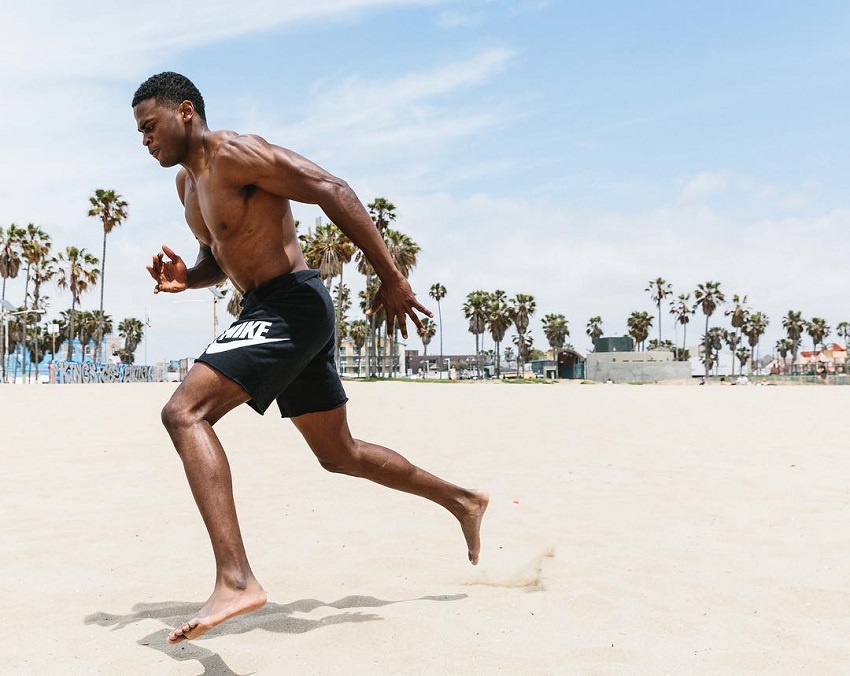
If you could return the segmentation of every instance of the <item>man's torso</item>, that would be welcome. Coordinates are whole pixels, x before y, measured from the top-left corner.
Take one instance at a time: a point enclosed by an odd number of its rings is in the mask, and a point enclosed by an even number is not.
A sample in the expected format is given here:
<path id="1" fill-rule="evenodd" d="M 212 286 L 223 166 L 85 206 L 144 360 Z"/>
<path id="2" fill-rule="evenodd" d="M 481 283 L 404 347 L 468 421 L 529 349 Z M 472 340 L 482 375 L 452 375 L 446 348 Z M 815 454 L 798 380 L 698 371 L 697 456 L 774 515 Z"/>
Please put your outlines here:
<path id="1" fill-rule="evenodd" d="M 209 247 L 220 268 L 242 292 L 246 292 L 271 279 L 290 272 L 306 268 L 297 238 L 289 200 L 265 191 L 246 181 L 235 180 L 230 175 L 226 181 L 216 170 L 216 154 L 214 151 L 207 170 L 193 177 L 184 168 L 178 176 L 178 191 L 184 204 L 187 223 L 199 242 Z M 234 132 L 214 132 L 218 145 L 235 136 Z"/>

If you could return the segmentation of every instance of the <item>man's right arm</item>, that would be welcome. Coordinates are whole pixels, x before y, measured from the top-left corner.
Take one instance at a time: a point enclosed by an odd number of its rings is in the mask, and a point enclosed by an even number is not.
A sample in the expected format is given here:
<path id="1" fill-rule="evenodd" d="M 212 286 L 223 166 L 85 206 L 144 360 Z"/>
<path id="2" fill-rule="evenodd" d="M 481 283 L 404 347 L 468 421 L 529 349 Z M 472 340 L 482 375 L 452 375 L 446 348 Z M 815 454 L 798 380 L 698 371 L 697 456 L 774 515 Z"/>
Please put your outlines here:
<path id="1" fill-rule="evenodd" d="M 225 281 L 227 278 L 225 274 L 218 265 L 209 247 L 201 243 L 199 250 L 198 256 L 193 267 L 187 270 L 187 288 L 194 289 L 210 287 Z"/>
<path id="2" fill-rule="evenodd" d="M 226 276 L 222 271 L 215 260 L 209 247 L 201 244 L 197 260 L 192 268 L 187 268 L 182 258 L 166 245 L 162 246 L 162 252 L 153 257 L 152 265 L 146 267 L 156 283 L 154 293 L 164 292 L 175 293 L 183 291 L 190 288 L 195 289 L 213 286 L 225 280 Z"/>

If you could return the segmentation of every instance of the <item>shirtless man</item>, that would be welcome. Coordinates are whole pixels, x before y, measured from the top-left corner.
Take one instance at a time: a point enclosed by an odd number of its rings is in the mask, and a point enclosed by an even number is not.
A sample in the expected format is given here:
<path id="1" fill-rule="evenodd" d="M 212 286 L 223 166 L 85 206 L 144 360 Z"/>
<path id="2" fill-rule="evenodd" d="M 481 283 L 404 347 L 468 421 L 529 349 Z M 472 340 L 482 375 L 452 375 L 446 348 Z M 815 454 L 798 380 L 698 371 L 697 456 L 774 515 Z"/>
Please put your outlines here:
<path id="1" fill-rule="evenodd" d="M 194 617 L 168 635 L 169 644 L 195 638 L 229 618 L 260 609 L 268 598 L 249 567 L 237 519 L 228 461 L 212 425 L 237 406 L 246 402 L 261 414 L 276 400 L 282 416 L 291 418 L 324 469 L 363 478 L 432 500 L 452 513 L 460 523 L 472 565 L 478 563 L 480 523 L 488 503 L 487 492 L 457 487 L 415 466 L 393 450 L 352 438 L 346 419 L 346 397 L 334 364 L 334 311 L 330 297 L 315 271 L 307 269 L 296 235 L 290 200 L 317 205 L 364 253 L 382 282 L 370 314 L 383 304 L 390 332 L 396 321 L 406 339 L 408 317 L 419 330 L 423 327 L 416 311 L 432 316 L 416 299 L 406 279 L 399 273 L 366 209 L 348 185 L 292 151 L 269 144 L 261 137 L 208 129 L 202 97 L 196 87 L 180 74 L 168 72 L 152 76 L 138 88 L 131 104 L 144 147 L 164 167 L 182 166 L 175 179 L 187 222 L 201 247 L 196 261 L 190 268 L 166 245 L 147 268 L 156 283 L 154 293 L 209 287 L 227 278 L 244 294 L 243 311 L 234 324 L 206 348 L 162 411 L 163 422 L 182 461 L 190 487 L 210 537 L 216 564 L 214 592 Z"/>

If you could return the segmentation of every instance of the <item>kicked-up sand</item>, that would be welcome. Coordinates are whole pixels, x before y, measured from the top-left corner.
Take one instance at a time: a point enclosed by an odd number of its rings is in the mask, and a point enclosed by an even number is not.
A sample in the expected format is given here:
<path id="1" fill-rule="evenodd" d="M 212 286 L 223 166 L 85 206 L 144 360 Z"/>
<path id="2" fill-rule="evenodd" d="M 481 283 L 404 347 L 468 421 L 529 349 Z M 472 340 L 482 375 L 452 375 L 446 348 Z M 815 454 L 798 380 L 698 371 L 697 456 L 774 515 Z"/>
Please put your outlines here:
<path id="1" fill-rule="evenodd" d="M 359 480 L 322 471 L 293 426 L 270 412 L 263 418 L 243 406 L 216 425 L 232 464 L 240 522 L 253 569 L 269 595 L 269 604 L 254 614 L 234 618 L 195 641 L 169 646 L 165 636 L 200 607 L 212 590 L 214 570 L 210 546 L 177 457 L 159 421 L 159 411 L 175 385 L 0 386 L 0 445 L 2 461 L 0 580 L 4 629 L 0 634 L 0 672 L 12 674 L 836 674 L 850 670 L 850 443 L 847 432 L 850 387 L 772 387 L 348 383 L 349 419 L 354 435 L 397 449 L 415 463 L 458 484 L 489 489 L 492 500 L 483 525 L 480 565 L 471 567 L 456 519 L 436 505 Z"/>

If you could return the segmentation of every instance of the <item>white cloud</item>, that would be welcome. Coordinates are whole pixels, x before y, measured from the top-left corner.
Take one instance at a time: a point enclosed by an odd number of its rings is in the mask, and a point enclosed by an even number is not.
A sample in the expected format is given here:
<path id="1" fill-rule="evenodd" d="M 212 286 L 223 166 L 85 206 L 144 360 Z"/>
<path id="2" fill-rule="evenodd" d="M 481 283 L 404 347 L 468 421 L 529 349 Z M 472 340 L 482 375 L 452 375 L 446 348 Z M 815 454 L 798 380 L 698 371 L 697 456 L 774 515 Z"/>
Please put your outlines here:
<path id="1" fill-rule="evenodd" d="M 697 201 L 702 200 L 723 194 L 726 190 L 728 186 L 728 175 L 724 172 L 702 171 L 695 177 L 686 183 L 682 191 L 682 199 L 690 201 Z"/>
<path id="2" fill-rule="evenodd" d="M 456 11 L 446 11 L 439 14 L 437 22 L 440 27 L 450 29 L 473 26 L 479 24 L 482 18 L 480 13 L 463 12 L 454 10 Z"/>
<path id="3" fill-rule="evenodd" d="M 80 0 L 76 2 L 20 3 L 4 5 L 0 37 L 0 70 L 3 76 L 23 80 L 36 76 L 60 83 L 65 77 L 136 78 L 155 62 L 200 45 L 249 33 L 266 31 L 281 25 L 310 20 L 339 20 L 359 10 L 406 5 L 439 4 L 425 0 L 313 0 L 309 3 L 298 0 L 246 0 L 235 12 L 233 3 L 223 0 L 172 2 L 165 0 L 149 0 L 143 4 L 114 2 L 107 0 Z"/>

